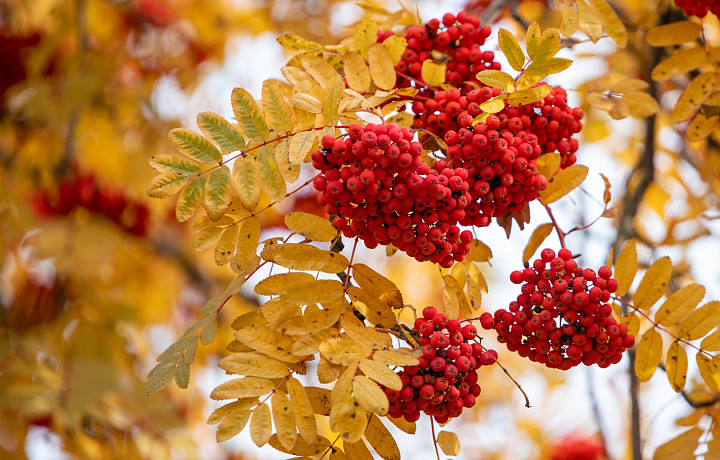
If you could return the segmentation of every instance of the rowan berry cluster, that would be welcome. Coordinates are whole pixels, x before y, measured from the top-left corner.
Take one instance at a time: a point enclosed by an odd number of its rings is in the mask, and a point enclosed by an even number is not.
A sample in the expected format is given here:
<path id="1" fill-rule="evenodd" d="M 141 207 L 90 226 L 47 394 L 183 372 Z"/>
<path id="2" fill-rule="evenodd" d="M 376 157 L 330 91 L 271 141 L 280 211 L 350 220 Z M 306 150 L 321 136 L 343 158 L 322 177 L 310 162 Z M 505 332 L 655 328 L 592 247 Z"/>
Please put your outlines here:
<path id="1" fill-rule="evenodd" d="M 448 268 L 456 261 L 463 261 L 470 250 L 471 231 L 460 231 L 457 222 L 465 218 L 465 207 L 470 203 L 471 197 L 468 191 L 466 170 L 446 168 L 439 160 L 432 169 L 420 160 L 422 145 L 414 141 L 412 129 L 391 123 L 386 125 L 352 125 L 348 127 L 347 135 L 338 140 L 326 135 L 322 141 L 323 149 L 312 152 L 312 165 L 322 173 L 313 182 L 319 192 L 318 201 L 333 218 L 333 226 L 349 238 L 360 237 L 368 248 L 391 244 L 420 261 L 430 260 Z"/>
<path id="2" fill-rule="evenodd" d="M 720 3 L 716 0 L 675 0 L 676 5 L 682 9 L 687 16 L 696 16 L 702 18 L 706 16 L 709 11 L 710 11 L 717 16 L 720 16 Z"/>
<path id="3" fill-rule="evenodd" d="M 446 81 L 451 85 L 465 92 L 483 85 L 475 78 L 478 72 L 489 69 L 500 70 L 500 63 L 494 61 L 494 51 L 484 51 L 480 48 L 491 34 L 491 27 L 482 25 L 479 18 L 462 11 L 456 16 L 450 13 L 444 14 L 442 21 L 432 18 L 426 25 L 409 27 L 403 36 L 407 41 L 407 48 L 395 68 L 398 75 L 397 84 L 399 88 L 413 86 L 415 81 L 422 80 L 422 63 L 429 59 L 437 60 L 432 56 L 433 52 L 444 54 L 446 59 Z M 391 31 L 380 31 L 377 41 L 382 42 L 395 33 Z M 421 95 L 432 91 L 429 87 L 417 86 Z"/>
<path id="4" fill-rule="evenodd" d="M 620 361 L 624 350 L 634 345 L 634 336 L 627 334 L 627 324 L 617 322 L 611 317 L 612 308 L 607 302 L 618 285 L 609 267 L 603 265 L 597 272 L 579 267 L 570 250 L 562 248 L 557 254 L 551 249 L 544 249 L 541 253 L 541 258 L 535 260 L 530 268 L 511 272 L 510 279 L 514 284 L 522 284 L 522 293 L 509 306 L 508 311 L 501 309 L 492 314 L 484 312 L 480 320 L 483 328 L 496 330 L 499 342 L 505 343 L 508 349 L 551 368 L 566 370 L 581 363 L 588 365 L 597 364 L 603 368 Z"/>
<path id="5" fill-rule="evenodd" d="M 95 213 L 101 214 L 130 234 L 138 236 L 146 236 L 148 229 L 150 212 L 148 207 L 144 204 L 133 201 L 127 197 L 123 190 L 99 184 L 93 175 L 76 174 L 61 181 L 55 191 L 42 190 L 35 193 L 32 199 L 32 205 L 39 217 L 46 217 L 67 215 L 78 208 L 84 208 Z"/>
<path id="6" fill-rule="evenodd" d="M 390 404 L 389 415 L 396 418 L 402 417 L 411 422 L 418 420 L 421 412 L 433 417 L 440 423 L 445 423 L 449 419 L 459 416 L 465 408 L 471 408 L 481 392 L 476 371 L 481 366 L 493 364 L 497 358 L 497 353 L 493 350 L 486 351 L 475 339 L 477 334 L 475 326 L 468 324 L 461 327 L 461 323 L 455 319 L 448 320 L 445 314 L 437 312 L 436 308 L 430 306 L 423 309 L 423 316 L 415 321 L 415 331 L 419 334 L 422 347 L 422 354 L 419 365 L 405 367 L 399 374 L 404 386 L 400 391 L 384 388 Z"/>

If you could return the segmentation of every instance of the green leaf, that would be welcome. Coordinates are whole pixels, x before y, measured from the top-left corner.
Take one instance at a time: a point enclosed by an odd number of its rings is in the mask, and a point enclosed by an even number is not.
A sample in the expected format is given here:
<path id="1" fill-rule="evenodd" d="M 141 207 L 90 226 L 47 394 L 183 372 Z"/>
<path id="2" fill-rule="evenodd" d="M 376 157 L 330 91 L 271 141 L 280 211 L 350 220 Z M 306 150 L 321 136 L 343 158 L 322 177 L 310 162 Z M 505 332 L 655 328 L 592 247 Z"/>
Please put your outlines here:
<path id="1" fill-rule="evenodd" d="M 506 29 L 501 28 L 498 35 L 499 45 L 503 53 L 507 58 L 509 63 L 514 70 L 519 71 L 523 68 L 525 61 L 525 56 L 514 35 Z"/>
<path id="2" fill-rule="evenodd" d="M 548 75 L 558 73 L 566 69 L 571 65 L 573 61 L 569 59 L 553 57 L 542 61 L 536 61 L 530 64 L 524 74 L 535 77 L 542 76 L 539 81 L 543 79 Z"/>
<path id="3" fill-rule="evenodd" d="M 206 137 L 213 141 L 223 149 L 229 152 L 241 150 L 245 149 L 246 145 L 245 141 L 241 134 L 228 122 L 222 117 L 212 112 L 203 112 L 197 115 L 198 126 Z"/>
<path id="4" fill-rule="evenodd" d="M 161 362 L 154 367 L 148 375 L 148 380 L 147 393 L 151 394 L 161 389 L 174 379 L 175 363 Z"/>
<path id="5" fill-rule="evenodd" d="M 179 388 L 185 389 L 188 387 L 190 378 L 190 365 L 182 358 L 178 363 L 175 369 L 174 377 L 177 384 Z"/>
<path id="6" fill-rule="evenodd" d="M 152 168 L 162 173 L 176 173 L 188 176 L 199 173 L 202 169 L 193 161 L 191 161 L 181 156 L 173 154 L 157 154 L 149 158 L 149 163 Z"/>
<path id="7" fill-rule="evenodd" d="M 187 176 L 177 173 L 165 173 L 154 177 L 148 185 L 147 190 L 148 197 L 157 198 L 167 198 L 177 193 L 183 186 L 187 182 L 188 178 Z"/>
<path id="8" fill-rule="evenodd" d="M 169 132 L 169 139 L 180 152 L 195 160 L 206 163 L 222 163 L 222 156 L 215 146 L 202 136 L 192 131 L 181 128 L 175 128 Z"/>
<path id="9" fill-rule="evenodd" d="M 202 203 L 204 198 L 205 178 L 201 176 L 190 180 L 187 184 L 181 191 L 178 197 L 176 205 L 176 218 L 178 222 L 184 222 L 190 219 L 196 212 Z"/>
<path id="10" fill-rule="evenodd" d="M 208 177 L 205 185 L 204 202 L 204 206 L 209 216 L 212 220 L 216 220 L 222 217 L 230 202 L 231 198 L 231 174 L 228 166 L 222 166 L 221 168 L 213 170 Z"/>
<path id="11" fill-rule="evenodd" d="M 538 87 L 523 89 L 509 94 L 506 100 L 509 105 L 516 105 L 514 106 L 530 104 L 544 98 L 546 96 L 551 92 L 552 86 L 548 85 L 538 86 Z"/>
<path id="12" fill-rule="evenodd" d="M 201 343 L 204 345 L 209 345 L 213 343 L 217 330 L 218 322 L 217 317 L 217 313 L 213 313 L 205 317 L 203 326 L 201 332 Z"/>
<path id="13" fill-rule="evenodd" d="M 262 141 L 266 139 L 269 133 L 269 128 L 256 102 L 250 93 L 242 88 L 235 88 L 232 93 L 231 100 L 234 114 L 240 126 L 247 135 L 254 141 Z"/>
<path id="14" fill-rule="evenodd" d="M 290 108 L 283 96 L 279 81 L 270 79 L 263 82 L 262 93 L 263 108 L 266 114 L 268 122 L 272 126 L 276 133 L 281 135 L 292 130 L 292 121 Z"/>
<path id="15" fill-rule="evenodd" d="M 286 183 L 279 171 L 271 147 L 265 146 L 259 150 L 257 161 L 258 167 L 258 173 L 260 180 L 260 184 L 264 190 L 272 200 L 278 202 L 284 199 L 286 192 Z"/>

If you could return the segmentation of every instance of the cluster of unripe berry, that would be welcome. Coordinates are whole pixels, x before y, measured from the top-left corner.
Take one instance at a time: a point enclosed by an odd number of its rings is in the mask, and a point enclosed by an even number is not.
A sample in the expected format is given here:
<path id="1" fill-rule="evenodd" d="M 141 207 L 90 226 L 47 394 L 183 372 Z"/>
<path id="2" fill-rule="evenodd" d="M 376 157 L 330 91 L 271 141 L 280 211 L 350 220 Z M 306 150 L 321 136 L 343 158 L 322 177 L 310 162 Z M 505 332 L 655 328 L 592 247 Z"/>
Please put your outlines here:
<path id="1" fill-rule="evenodd" d="M 145 236 L 148 230 L 150 213 L 149 209 L 145 204 L 134 201 L 127 197 L 123 190 L 99 184 L 94 175 L 84 174 L 75 174 L 60 181 L 55 191 L 41 190 L 36 192 L 32 198 L 32 205 L 39 217 L 61 216 L 69 214 L 78 208 L 84 208 L 95 213 L 101 214 L 117 225 L 127 233 L 138 236 Z"/>
<path id="2" fill-rule="evenodd" d="M 717 16 L 720 16 L 720 1 L 716 0 L 674 0 L 677 6 L 683 9 L 683 10 L 687 16 L 696 16 L 702 18 L 706 16 L 709 11 L 710 11 Z"/>
<path id="3" fill-rule="evenodd" d="M 457 223 L 465 218 L 465 209 L 470 203 L 466 171 L 444 167 L 441 161 L 431 168 L 420 160 L 422 145 L 412 140 L 415 133 L 408 127 L 399 128 L 396 124 L 379 125 L 369 124 L 365 126 L 355 124 L 348 127 L 346 136 L 338 140 L 326 135 L 322 141 L 323 150 L 314 151 L 311 156 L 313 166 L 322 173 L 313 182 L 319 192 L 318 201 L 333 218 L 333 226 L 349 238 L 357 236 L 370 248 L 391 244 L 420 261 L 430 260 L 448 268 L 456 261 L 463 261 L 470 250 L 471 232 L 459 230 Z"/>
<path id="4" fill-rule="evenodd" d="M 448 320 L 446 315 L 429 306 L 424 309 L 422 317 L 415 321 L 415 331 L 419 334 L 422 353 L 417 366 L 406 366 L 399 374 L 404 386 L 400 391 L 384 388 L 390 404 L 389 415 L 396 418 L 402 417 L 411 422 L 418 420 L 421 412 L 433 417 L 440 423 L 445 423 L 449 419 L 459 416 L 465 408 L 473 407 L 476 398 L 481 392 L 476 371 L 481 366 L 493 364 L 497 358 L 497 353 L 493 350 L 486 350 L 475 340 L 477 333 L 476 327 L 470 324 L 463 325 L 456 319 Z"/>
<path id="5" fill-rule="evenodd" d="M 521 292 L 516 301 L 510 303 L 508 310 L 500 309 L 493 314 L 483 313 L 480 319 L 483 328 L 496 330 L 499 342 L 506 343 L 508 349 L 551 368 L 566 370 L 581 363 L 587 365 L 598 364 L 601 368 L 619 362 L 625 349 L 634 346 L 634 336 L 628 334 L 627 325 L 612 318 L 612 307 L 607 303 L 618 285 L 609 267 L 603 265 L 597 272 L 579 267 L 568 249 L 562 248 L 557 254 L 551 249 L 544 249 L 541 253 L 541 258 L 535 260 L 531 267 L 512 272 L 510 276 L 511 282 L 522 285 Z"/>

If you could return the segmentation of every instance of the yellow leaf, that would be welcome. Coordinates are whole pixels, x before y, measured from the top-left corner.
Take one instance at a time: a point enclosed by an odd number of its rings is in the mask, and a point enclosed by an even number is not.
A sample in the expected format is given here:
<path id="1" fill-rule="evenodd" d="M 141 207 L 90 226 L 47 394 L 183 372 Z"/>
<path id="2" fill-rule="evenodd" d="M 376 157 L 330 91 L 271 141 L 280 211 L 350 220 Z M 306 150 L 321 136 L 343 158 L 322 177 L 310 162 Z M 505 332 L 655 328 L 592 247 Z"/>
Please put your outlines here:
<path id="1" fill-rule="evenodd" d="M 278 360 L 290 363 L 295 363 L 303 359 L 288 353 L 292 346 L 292 340 L 288 337 L 271 331 L 266 329 L 250 328 L 244 328 L 236 331 L 234 335 L 235 339 L 241 343 L 261 353 Z"/>
<path id="2" fill-rule="evenodd" d="M 279 451 L 292 455 L 301 456 L 301 459 L 295 459 L 298 460 L 310 460 L 310 458 L 317 458 L 324 453 L 330 450 L 330 443 L 328 439 L 322 436 L 316 436 L 312 443 L 306 443 L 303 438 L 297 438 L 295 443 L 291 448 L 287 448 L 281 443 L 277 434 L 273 434 L 270 438 L 268 442 L 271 447 Z"/>
<path id="3" fill-rule="evenodd" d="M 169 139 L 178 150 L 192 159 L 205 163 L 222 162 L 222 156 L 215 146 L 202 136 L 192 131 L 182 128 L 174 128 L 169 133 Z"/>
<path id="4" fill-rule="evenodd" d="M 329 418 L 330 428 L 334 431 L 340 433 L 344 441 L 351 443 L 359 441 L 365 432 L 368 420 L 368 413 L 355 398 L 349 397 L 338 401 L 338 403 L 333 405 Z"/>
<path id="5" fill-rule="evenodd" d="M 627 44 L 628 36 L 626 28 L 616 13 L 606 0 L 590 0 L 590 3 L 598 15 L 602 23 L 609 38 L 616 43 L 619 48 L 625 48 Z"/>
<path id="6" fill-rule="evenodd" d="M 289 212 L 284 219 L 285 224 L 292 232 L 297 233 L 311 240 L 321 242 L 329 242 L 337 238 L 337 230 L 335 230 L 329 220 L 323 218 L 316 215 L 302 212 Z"/>
<path id="7" fill-rule="evenodd" d="M 619 255 L 615 263 L 614 272 L 614 277 L 618 283 L 618 288 L 614 295 L 618 296 L 624 296 L 628 291 L 633 281 L 638 269 L 638 260 L 635 240 L 629 240 L 623 250 Z"/>
<path id="8" fill-rule="evenodd" d="M 358 53 L 354 51 L 348 51 L 343 57 L 343 66 L 348 86 L 352 89 L 361 93 L 369 91 L 371 79 L 369 70 L 364 58 Z"/>
<path id="9" fill-rule="evenodd" d="M 263 82 L 262 93 L 263 111 L 264 109 L 268 121 L 276 133 L 283 134 L 291 130 L 292 128 L 291 110 L 286 101 L 281 86 L 281 81 L 270 79 Z"/>
<path id="10" fill-rule="evenodd" d="M 388 52 L 387 48 L 380 43 L 374 43 L 368 50 L 368 60 L 370 73 L 373 81 L 378 88 L 386 90 L 390 90 L 395 86 L 396 80 L 396 75 L 392 61 Z"/>
<path id="11" fill-rule="evenodd" d="M 269 133 L 269 128 L 256 102 L 247 90 L 240 88 L 235 88 L 232 93 L 231 100 L 233 111 L 241 129 L 254 141 L 261 141 L 266 139 Z"/>
<path id="12" fill-rule="evenodd" d="M 367 327 L 354 315 L 350 314 L 351 315 L 344 315 L 342 323 L 343 328 L 349 337 L 356 341 L 364 344 L 374 349 L 380 349 L 393 346 L 389 334 Z"/>
<path id="13" fill-rule="evenodd" d="M 277 390 L 273 396 L 271 402 L 272 410 L 272 414 L 277 432 L 278 438 L 283 447 L 288 449 L 292 448 L 297 440 L 297 434 L 294 413 L 287 395 L 283 391 Z"/>
<path id="14" fill-rule="evenodd" d="M 396 442 L 390 433 L 377 416 L 372 416 L 365 433 L 365 437 L 378 455 L 384 460 L 400 460 L 401 458 L 400 452 Z"/>
<path id="15" fill-rule="evenodd" d="M 623 94 L 622 99 L 627 104 L 630 114 L 639 117 L 647 117 L 656 113 L 659 109 L 658 102 L 648 93 L 641 91 L 631 91 Z"/>
<path id="16" fill-rule="evenodd" d="M 360 361 L 358 366 L 361 371 L 369 378 L 388 388 L 400 391 L 402 388 L 402 382 L 399 376 L 386 365 L 377 361 L 364 359 Z"/>
<path id="17" fill-rule="evenodd" d="M 541 39 L 542 33 L 539 26 L 534 20 L 529 26 L 526 33 L 526 47 L 528 55 L 531 59 L 533 59 L 537 51 Z"/>
<path id="18" fill-rule="evenodd" d="M 259 217 L 254 216 L 244 221 L 241 226 L 238 235 L 237 250 L 235 258 L 236 265 L 241 269 L 250 265 L 255 264 L 257 259 L 256 250 L 259 240 L 261 228 Z"/>
<path id="19" fill-rule="evenodd" d="M 311 131 L 302 131 L 295 134 L 291 137 L 288 152 L 288 161 L 290 165 L 301 165 L 314 145 L 315 139 L 315 134 Z"/>
<path id="20" fill-rule="evenodd" d="M 316 114 L 322 113 L 322 104 L 319 99 L 312 95 L 304 92 L 298 92 L 291 95 L 290 102 L 293 106 L 308 112 Z"/>
<path id="21" fill-rule="evenodd" d="M 315 279 L 311 274 L 292 272 L 273 275 L 259 282 L 254 289 L 257 294 L 269 296 L 274 295 L 281 295 L 287 293 L 293 286 L 302 285 L 315 281 Z"/>
<path id="22" fill-rule="evenodd" d="M 538 86 L 538 87 L 522 89 L 514 92 L 508 95 L 506 101 L 510 105 L 527 105 L 542 99 L 552 91 L 552 86 L 548 85 Z"/>
<path id="23" fill-rule="evenodd" d="M 275 159 L 273 150 L 266 145 L 259 149 L 257 160 L 258 170 L 258 176 L 260 180 L 260 184 L 269 197 L 274 201 L 279 202 L 284 199 L 286 191 L 286 183 L 279 170 Z"/>
<path id="24" fill-rule="evenodd" d="M 457 436 L 455 433 L 443 430 L 438 433 L 437 438 L 437 443 L 446 455 L 454 456 L 458 455 L 459 451 L 459 441 Z"/>
<path id="25" fill-rule="evenodd" d="M 243 207 L 252 212 L 257 206 L 260 194 L 259 181 L 255 159 L 246 155 L 242 155 L 236 159 L 233 165 L 233 184 L 237 195 Z"/>
<path id="26" fill-rule="evenodd" d="M 167 198 L 177 193 L 185 184 L 188 180 L 188 176 L 178 173 L 164 173 L 154 177 L 148 185 L 146 191 L 148 195 L 153 198 Z"/>
<path id="27" fill-rule="evenodd" d="M 534 63 L 541 63 L 550 59 L 560 50 L 561 42 L 560 33 L 558 29 L 553 28 L 549 28 L 544 30 L 541 36 L 539 44 L 535 55 L 533 59 Z"/>
<path id="28" fill-rule="evenodd" d="M 472 240 L 470 244 L 471 251 L 465 259 L 472 262 L 485 262 L 489 261 L 492 257 L 492 250 L 484 243 L 478 240 Z"/>
<path id="29" fill-rule="evenodd" d="M 319 353 L 319 347 L 321 343 L 330 338 L 337 336 L 338 332 L 337 328 L 330 328 L 303 336 L 294 342 L 291 347 L 291 354 L 298 356 L 307 356 Z"/>
<path id="30" fill-rule="evenodd" d="M 653 460 L 675 460 L 696 458 L 693 454 L 697 448 L 699 439 L 703 432 L 701 428 L 695 427 L 680 434 L 674 438 L 658 447 L 653 454 Z"/>
<path id="31" fill-rule="evenodd" d="M 291 378 L 286 383 L 293 411 L 295 415 L 295 422 L 299 432 L 304 439 L 309 443 L 314 441 L 317 435 L 317 425 L 314 411 L 309 397 L 304 386 L 296 378 Z"/>
<path id="32" fill-rule="evenodd" d="M 416 430 L 416 426 L 415 422 L 410 422 L 406 421 L 403 417 L 395 418 L 389 416 L 385 418 L 392 423 L 398 428 L 402 431 L 408 434 L 415 434 Z"/>
<path id="33" fill-rule="evenodd" d="M 682 348 L 676 339 L 670 346 L 667 352 L 665 363 L 665 368 L 670 384 L 675 391 L 679 393 L 684 389 L 687 376 L 687 368 L 688 364 L 687 355 L 683 347 Z"/>
<path id="34" fill-rule="evenodd" d="M 205 178 L 201 176 L 190 180 L 187 184 L 181 191 L 178 197 L 176 205 L 176 218 L 178 222 L 185 222 L 191 218 L 196 213 L 203 201 L 203 197 L 205 185 Z"/>
<path id="35" fill-rule="evenodd" d="M 316 82 L 323 88 L 327 88 L 329 86 L 331 79 L 338 75 L 334 68 L 324 59 L 313 53 L 307 53 L 300 56 L 300 62 L 307 73 L 311 75 Z"/>
<path id="36" fill-rule="evenodd" d="M 329 415 L 331 407 L 330 399 L 331 397 L 331 391 L 325 388 L 311 387 L 305 387 L 305 392 L 306 392 L 312 407 L 313 412 L 325 416 Z"/>
<path id="37" fill-rule="evenodd" d="M 390 349 L 388 350 L 378 350 L 373 355 L 373 360 L 374 360 L 389 366 L 415 366 L 419 364 L 418 358 L 407 350 L 397 349 Z"/>
<path id="38" fill-rule="evenodd" d="M 445 65 L 430 59 L 428 59 L 423 62 L 421 70 L 421 76 L 427 85 L 432 86 L 441 86 L 445 81 L 446 76 Z"/>
<path id="39" fill-rule="evenodd" d="M 664 294 L 670 280 L 673 268 L 671 260 L 667 257 L 662 257 L 653 263 L 648 269 L 633 296 L 633 303 L 635 307 L 642 310 L 646 310 L 653 306 Z"/>
<path id="40" fill-rule="evenodd" d="M 611 85 L 610 90 L 615 93 L 623 93 L 633 91 L 645 90 L 649 87 L 649 83 L 647 81 L 635 78 L 625 78 Z"/>
<path id="41" fill-rule="evenodd" d="M 710 390 L 716 392 L 720 392 L 720 368 L 717 361 L 717 356 L 713 357 L 712 359 L 702 353 L 697 353 L 696 358 L 697 363 L 701 376 Z"/>
<path id="42" fill-rule="evenodd" d="M 547 188 L 539 193 L 540 201 L 546 205 L 556 201 L 569 193 L 580 185 L 586 178 L 589 170 L 587 166 L 576 164 L 557 172 L 554 176 L 548 178 L 548 183 Z"/>
<path id="43" fill-rule="evenodd" d="M 469 277 L 468 278 L 468 285 L 472 282 L 477 283 L 478 287 L 482 292 L 487 293 L 488 289 L 487 282 L 482 272 L 475 263 L 465 260 L 464 265 L 466 266 Z"/>
<path id="44" fill-rule="evenodd" d="M 688 126 L 686 134 L 686 138 L 688 142 L 697 142 L 704 139 L 712 132 L 717 129 L 718 123 L 720 116 L 716 115 L 708 117 L 701 113 L 697 113 Z"/>
<path id="45" fill-rule="evenodd" d="M 281 46 L 287 50 L 297 50 L 323 52 L 323 46 L 318 43 L 307 40 L 296 34 L 290 33 L 279 36 L 276 40 Z"/>
<path id="46" fill-rule="evenodd" d="M 212 425 L 219 423 L 222 419 L 235 412 L 254 407 L 258 402 L 258 398 L 244 398 L 239 400 L 228 403 L 214 410 L 212 414 L 208 417 L 207 423 Z"/>
<path id="47" fill-rule="evenodd" d="M 588 36 L 593 43 L 597 42 L 603 35 L 603 31 L 602 24 L 595 10 L 583 0 L 577 0 L 576 3 L 578 10 L 579 26 L 580 30 Z"/>
<path id="48" fill-rule="evenodd" d="M 288 287 L 287 292 L 282 296 L 285 300 L 302 305 L 306 305 L 310 303 L 322 303 L 334 301 L 342 297 L 344 293 L 344 288 L 343 284 L 336 280 L 313 280 L 313 281 Z"/>
<path id="49" fill-rule="evenodd" d="M 340 314 L 340 308 L 320 309 L 315 306 L 309 306 L 302 315 L 298 316 L 287 321 L 282 324 L 282 330 L 284 334 L 293 336 L 310 334 L 333 326 L 339 318 Z"/>
<path id="50" fill-rule="evenodd" d="M 345 366 L 355 363 L 371 354 L 372 349 L 366 345 L 360 343 L 346 337 L 329 339 L 320 344 L 319 350 L 323 357 L 333 364 Z"/>
<path id="51" fill-rule="evenodd" d="M 641 323 L 640 322 L 640 318 L 638 314 L 634 312 L 631 312 L 626 315 L 620 318 L 620 321 L 628 325 L 628 334 L 635 336 L 638 335 Z"/>
<path id="52" fill-rule="evenodd" d="M 358 52 L 364 57 L 368 57 L 368 52 L 371 46 L 377 43 L 378 26 L 374 21 L 368 18 L 363 18 L 355 27 L 353 38 L 353 49 Z"/>
<path id="53" fill-rule="evenodd" d="M 402 295 L 398 287 L 390 280 L 377 272 L 368 266 L 363 264 L 354 264 L 352 274 L 358 285 L 372 296 L 377 298 L 392 308 L 398 309 L 403 307 L 403 300 Z"/>
<path id="54" fill-rule="evenodd" d="M 656 26 L 647 31 L 645 38 L 646 42 L 652 46 L 661 47 L 676 45 L 695 40 L 701 32 L 701 27 L 698 23 L 686 20 Z"/>
<path id="55" fill-rule="evenodd" d="M 393 65 L 397 65 L 397 64 L 402 58 L 402 56 L 407 47 L 407 41 L 404 37 L 397 35 L 392 35 L 384 40 L 383 44 L 388 50 Z"/>
<path id="56" fill-rule="evenodd" d="M 355 460 L 373 460 L 374 458 L 363 441 L 361 440 L 354 443 L 343 443 L 343 447 L 347 458 Z"/>
<path id="57" fill-rule="evenodd" d="M 338 273 L 344 271 L 349 265 L 348 259 L 344 256 L 335 252 L 323 250 L 311 245 L 303 243 L 286 243 L 267 246 L 260 254 L 263 259 L 294 270 L 315 271 L 320 271 L 328 273 Z"/>
<path id="58" fill-rule="evenodd" d="M 696 283 L 692 283 L 682 288 L 670 295 L 657 311 L 655 315 L 655 322 L 665 327 L 675 326 L 689 315 L 701 301 L 705 294 L 705 287 Z"/>
<path id="59" fill-rule="evenodd" d="M 217 442 L 222 442 L 232 438 L 242 431 L 250 418 L 251 411 L 247 410 L 239 410 L 230 414 L 221 421 L 216 434 Z"/>
<path id="60" fill-rule="evenodd" d="M 720 323 L 720 301 L 711 301 L 696 310 L 679 325 L 679 331 L 678 335 L 682 338 L 690 340 L 695 340 L 703 337 Z"/>
<path id="61" fill-rule="evenodd" d="M 551 177 L 558 171 L 561 163 L 561 156 L 556 153 L 545 153 L 540 156 L 536 161 L 538 170 L 538 174 L 544 175 L 547 179 Z"/>
<path id="62" fill-rule="evenodd" d="M 558 73 L 566 69 L 571 65 L 573 61 L 569 59 L 552 57 L 545 60 L 531 63 L 524 73 L 524 76 L 529 77 L 535 77 L 537 83 L 548 75 Z"/>
<path id="63" fill-rule="evenodd" d="M 600 175 L 604 182 L 605 186 L 603 194 L 603 201 L 606 206 L 608 205 L 611 200 L 611 194 L 610 190 L 611 188 L 611 184 L 609 180 L 604 174 L 600 174 Z M 612 260 L 612 257 L 609 257 L 609 260 Z M 609 267 L 609 262 L 608 265 Z"/>
<path id="64" fill-rule="evenodd" d="M 239 229 L 237 225 L 233 225 L 226 228 L 221 237 L 215 250 L 215 263 L 220 266 L 227 264 L 235 255 Z"/>
<path id="65" fill-rule="evenodd" d="M 650 380 L 661 360 L 662 356 L 662 336 L 654 329 L 648 329 L 643 335 L 636 349 L 635 368 L 635 373 L 641 382 L 645 382 Z"/>
<path id="66" fill-rule="evenodd" d="M 387 397 L 382 389 L 375 382 L 364 376 L 360 375 L 356 375 L 353 380 L 353 395 L 358 402 L 366 409 L 379 415 L 386 415 L 389 408 L 389 403 Z"/>
<path id="67" fill-rule="evenodd" d="M 218 363 L 218 367 L 232 374 L 238 374 L 247 376 L 260 377 L 269 379 L 286 377 L 290 372 L 286 364 L 263 355 L 252 353 L 234 353 L 221 359 Z"/>
<path id="68" fill-rule="evenodd" d="M 450 271 L 449 276 L 453 277 L 457 282 L 461 289 L 465 286 L 467 282 L 467 278 L 466 269 L 464 264 L 454 264 Z"/>
<path id="69" fill-rule="evenodd" d="M 458 318 L 458 308 L 463 314 L 465 318 L 470 318 L 474 317 L 474 312 L 469 303 L 461 286 L 455 278 L 451 276 L 444 276 L 443 279 L 445 286 L 443 290 L 443 298 L 448 298 L 451 305 L 454 305 L 453 316 L 446 312 L 450 318 Z"/>
<path id="70" fill-rule="evenodd" d="M 200 230 L 195 236 L 193 240 L 193 249 L 198 252 L 204 251 L 215 245 L 219 240 L 222 235 L 224 229 L 220 227 L 207 227 Z"/>
<path id="71" fill-rule="evenodd" d="M 486 114 L 497 113 L 505 108 L 505 102 L 507 98 L 507 95 L 501 95 L 484 102 L 480 104 L 480 110 Z"/>
<path id="72" fill-rule="evenodd" d="M 272 435 L 271 414 L 270 408 L 264 403 L 254 409 L 250 424 L 250 431 L 253 442 L 259 447 L 261 447 L 267 443 Z"/>
<path id="73" fill-rule="evenodd" d="M 514 90 L 515 83 L 514 79 L 507 73 L 501 71 L 488 69 L 479 72 L 476 74 L 476 78 L 485 85 L 500 89 L 506 92 L 510 92 Z"/>
<path id="74" fill-rule="evenodd" d="M 700 347 L 704 350 L 709 351 L 720 351 L 720 329 L 717 329 L 716 331 L 704 338 L 702 342 Z"/>
<path id="75" fill-rule="evenodd" d="M 563 2 L 561 5 L 561 12 L 562 20 L 560 28 L 561 33 L 566 39 L 577 32 L 579 25 L 578 12 L 574 4 L 570 2 Z"/>
<path id="76" fill-rule="evenodd" d="M 213 220 L 217 220 L 223 215 L 231 200 L 231 174 L 229 168 L 223 165 L 221 168 L 212 170 L 207 179 L 205 184 L 203 205 L 209 216 Z"/>
<path id="77" fill-rule="evenodd" d="M 672 111 L 671 116 L 672 123 L 679 123 L 688 120 L 694 116 L 705 101 L 710 97 L 716 86 L 717 82 L 717 78 L 715 74 L 711 72 L 708 72 L 697 75 L 683 91 Z"/>
<path id="78" fill-rule="evenodd" d="M 685 49 L 680 50 L 669 57 L 658 63 L 652 71 L 651 76 L 655 81 L 666 81 L 676 76 L 684 74 L 689 72 L 709 62 L 704 48 L 700 47 Z"/>
<path id="79" fill-rule="evenodd" d="M 499 47 L 508 60 L 509 63 L 514 70 L 519 71 L 523 68 L 525 61 L 525 56 L 514 35 L 506 29 L 501 28 L 498 33 Z"/>
<path id="80" fill-rule="evenodd" d="M 533 232 L 527 244 L 523 253 L 523 262 L 528 262 L 532 257 L 536 251 L 548 236 L 552 233 L 553 227 L 553 223 L 546 223 L 537 227 Z"/>
<path id="81" fill-rule="evenodd" d="M 210 395 L 211 399 L 219 400 L 228 399 L 237 399 L 241 398 L 262 396 L 272 391 L 275 386 L 270 380 L 264 378 L 252 377 L 245 377 L 231 380 L 220 385 L 213 390 Z"/>

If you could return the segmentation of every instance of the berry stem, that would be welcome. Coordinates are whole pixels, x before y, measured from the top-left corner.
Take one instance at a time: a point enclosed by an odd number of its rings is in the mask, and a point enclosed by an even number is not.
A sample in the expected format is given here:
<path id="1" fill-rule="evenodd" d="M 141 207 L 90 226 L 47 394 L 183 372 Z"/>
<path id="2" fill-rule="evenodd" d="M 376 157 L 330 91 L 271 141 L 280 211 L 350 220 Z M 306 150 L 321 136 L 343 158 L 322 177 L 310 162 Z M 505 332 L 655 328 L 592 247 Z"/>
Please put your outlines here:
<path id="1" fill-rule="evenodd" d="M 520 384 L 516 381 L 505 367 L 496 359 L 495 363 L 497 364 L 510 379 L 522 393 L 525 399 L 525 406 L 526 408 L 530 408 L 532 407 L 529 400 L 528 396 Z"/>
<path id="2" fill-rule="evenodd" d="M 353 261 L 359 238 L 355 237 L 353 247 L 349 261 L 349 265 L 347 270 L 344 283 L 343 292 L 346 293 L 348 288 Z M 344 294 L 341 300 L 340 310 L 339 323 L 342 324 L 345 302 L 345 296 Z"/>
<path id="3" fill-rule="evenodd" d="M 440 456 L 439 454 L 437 438 L 435 432 L 434 422 L 434 418 L 430 416 L 431 430 L 432 435 L 433 439 L 433 442 L 436 454 L 437 460 L 440 460 Z"/>
<path id="4" fill-rule="evenodd" d="M 560 227 L 551 210 L 548 205 L 543 204 L 543 205 L 547 212 L 552 222 L 557 234 L 562 248 L 566 248 L 565 239 L 565 234 Z"/>

